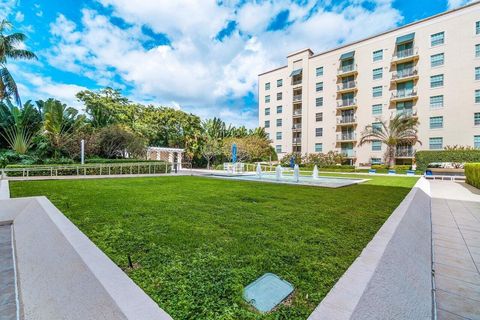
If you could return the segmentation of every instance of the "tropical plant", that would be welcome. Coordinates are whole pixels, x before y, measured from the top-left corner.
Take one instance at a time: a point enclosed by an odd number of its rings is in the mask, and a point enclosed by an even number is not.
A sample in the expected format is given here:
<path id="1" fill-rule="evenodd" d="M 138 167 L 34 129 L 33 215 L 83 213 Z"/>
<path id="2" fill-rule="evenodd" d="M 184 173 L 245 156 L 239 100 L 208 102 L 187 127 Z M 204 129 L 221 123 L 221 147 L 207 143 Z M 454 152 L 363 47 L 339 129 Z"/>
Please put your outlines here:
<path id="1" fill-rule="evenodd" d="M 39 113 L 29 101 L 26 102 L 23 107 L 14 106 L 7 98 L 4 102 L 0 102 L 0 134 L 11 149 L 20 154 L 26 154 L 32 143 L 33 136 L 38 132 L 41 120 Z"/>
<path id="2" fill-rule="evenodd" d="M 360 146 L 375 141 L 379 141 L 387 147 L 385 154 L 384 155 L 385 161 L 391 169 L 395 164 L 395 154 L 397 146 L 402 145 L 412 146 L 420 142 L 418 136 L 418 127 L 419 123 L 417 118 L 401 114 L 398 114 L 388 121 L 380 121 L 381 126 L 367 125 L 361 134 L 361 138 L 359 144 Z"/>
<path id="3" fill-rule="evenodd" d="M 146 142 L 145 139 L 132 132 L 127 128 L 120 125 L 114 125 L 100 129 L 98 135 L 98 143 L 101 155 L 107 158 L 111 158 L 144 157 L 146 150 L 145 146 Z"/>
<path id="4" fill-rule="evenodd" d="M 200 152 L 207 162 L 207 169 L 210 169 L 210 163 L 212 159 L 221 154 L 222 151 L 221 148 L 222 145 L 220 140 L 216 139 L 217 138 L 206 137 L 200 149 Z"/>
<path id="5" fill-rule="evenodd" d="M 5 33 L 11 30 L 13 25 L 5 19 L 0 22 L 0 101 L 13 98 L 17 105 L 21 106 L 21 100 L 15 80 L 7 68 L 8 59 L 16 60 L 23 59 L 30 60 L 37 59 L 36 55 L 32 52 L 25 49 L 21 49 L 20 47 L 26 39 L 25 35 L 17 32 L 6 35 Z"/>

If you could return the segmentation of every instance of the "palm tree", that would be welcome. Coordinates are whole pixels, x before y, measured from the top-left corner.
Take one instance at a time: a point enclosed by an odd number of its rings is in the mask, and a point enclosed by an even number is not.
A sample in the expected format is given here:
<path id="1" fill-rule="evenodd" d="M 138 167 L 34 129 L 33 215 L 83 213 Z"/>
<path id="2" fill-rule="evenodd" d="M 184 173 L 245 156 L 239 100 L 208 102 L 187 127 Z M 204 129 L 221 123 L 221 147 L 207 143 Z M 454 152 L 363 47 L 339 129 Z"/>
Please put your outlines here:
<path id="1" fill-rule="evenodd" d="M 418 126 L 419 124 L 418 119 L 407 115 L 397 114 L 395 117 L 391 118 L 387 125 L 386 121 L 381 121 L 381 126 L 367 125 L 362 133 L 359 145 L 361 145 L 375 141 L 380 141 L 388 147 L 385 153 L 385 160 L 388 164 L 389 168 L 392 168 L 395 164 L 395 153 L 397 145 L 409 145 L 413 146 L 417 143 L 421 143 L 418 138 Z"/>
<path id="2" fill-rule="evenodd" d="M 4 33 L 12 29 L 12 24 L 5 19 L 0 22 L 0 101 L 13 97 L 14 100 L 18 106 L 21 106 L 21 101 L 16 84 L 12 76 L 6 66 L 8 62 L 6 58 L 15 60 L 24 59 L 28 60 L 37 59 L 36 55 L 30 51 L 18 48 L 26 39 L 25 35 L 21 33 L 14 33 L 7 35 Z"/>

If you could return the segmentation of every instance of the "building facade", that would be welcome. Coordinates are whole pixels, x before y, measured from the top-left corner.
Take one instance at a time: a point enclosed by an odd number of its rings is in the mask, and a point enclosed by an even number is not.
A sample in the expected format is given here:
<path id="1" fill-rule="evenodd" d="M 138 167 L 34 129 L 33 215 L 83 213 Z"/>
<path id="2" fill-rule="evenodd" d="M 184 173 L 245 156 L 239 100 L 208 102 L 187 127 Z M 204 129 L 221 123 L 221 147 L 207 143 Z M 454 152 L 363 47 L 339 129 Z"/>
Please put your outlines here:
<path id="1" fill-rule="evenodd" d="M 435 150 L 454 145 L 470 146 L 480 148 L 480 3 L 474 3 L 378 35 L 316 55 L 309 49 L 300 50 L 287 56 L 287 65 L 259 75 L 259 125 L 265 128 L 280 159 L 285 153 L 296 152 L 303 154 L 338 151 L 352 164 L 363 165 L 382 162 L 386 147 L 379 142 L 359 146 L 361 133 L 367 125 L 378 126 L 400 112 L 419 118 L 419 135 L 421 143 L 414 146 L 399 146 L 396 151 L 396 163 L 411 163 L 416 150 Z"/>

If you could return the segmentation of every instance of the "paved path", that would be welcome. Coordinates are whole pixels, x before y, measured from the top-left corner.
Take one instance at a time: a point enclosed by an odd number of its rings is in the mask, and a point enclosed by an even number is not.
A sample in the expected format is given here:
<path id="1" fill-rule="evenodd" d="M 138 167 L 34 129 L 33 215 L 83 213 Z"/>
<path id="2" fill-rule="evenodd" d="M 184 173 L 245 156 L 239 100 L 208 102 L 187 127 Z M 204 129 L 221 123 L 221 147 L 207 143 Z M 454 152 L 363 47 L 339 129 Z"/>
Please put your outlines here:
<path id="1" fill-rule="evenodd" d="M 15 285 L 15 279 L 13 257 L 11 238 L 11 225 L 1 225 L 0 228 L 0 297 L 0 319 L 5 320 L 15 320 L 17 317 L 16 290 Z"/>
<path id="2" fill-rule="evenodd" d="M 437 314 L 439 320 L 445 320 L 480 319 L 480 191 L 464 183 L 445 181 L 431 181 L 432 203 L 432 222 L 435 278 L 436 290 Z"/>

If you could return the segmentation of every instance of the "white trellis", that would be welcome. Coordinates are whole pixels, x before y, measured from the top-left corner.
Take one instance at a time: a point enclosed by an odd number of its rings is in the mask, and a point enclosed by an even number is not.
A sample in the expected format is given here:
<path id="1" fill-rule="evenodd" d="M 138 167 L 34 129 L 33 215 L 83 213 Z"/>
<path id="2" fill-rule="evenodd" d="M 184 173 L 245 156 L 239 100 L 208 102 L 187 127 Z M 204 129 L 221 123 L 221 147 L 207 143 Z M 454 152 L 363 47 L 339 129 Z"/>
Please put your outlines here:
<path id="1" fill-rule="evenodd" d="M 178 169 L 182 169 L 182 157 L 185 150 L 181 148 L 159 147 L 147 147 L 147 160 L 161 160 L 169 162 L 173 164 L 178 164 Z M 177 159 L 175 161 L 175 155 Z"/>

